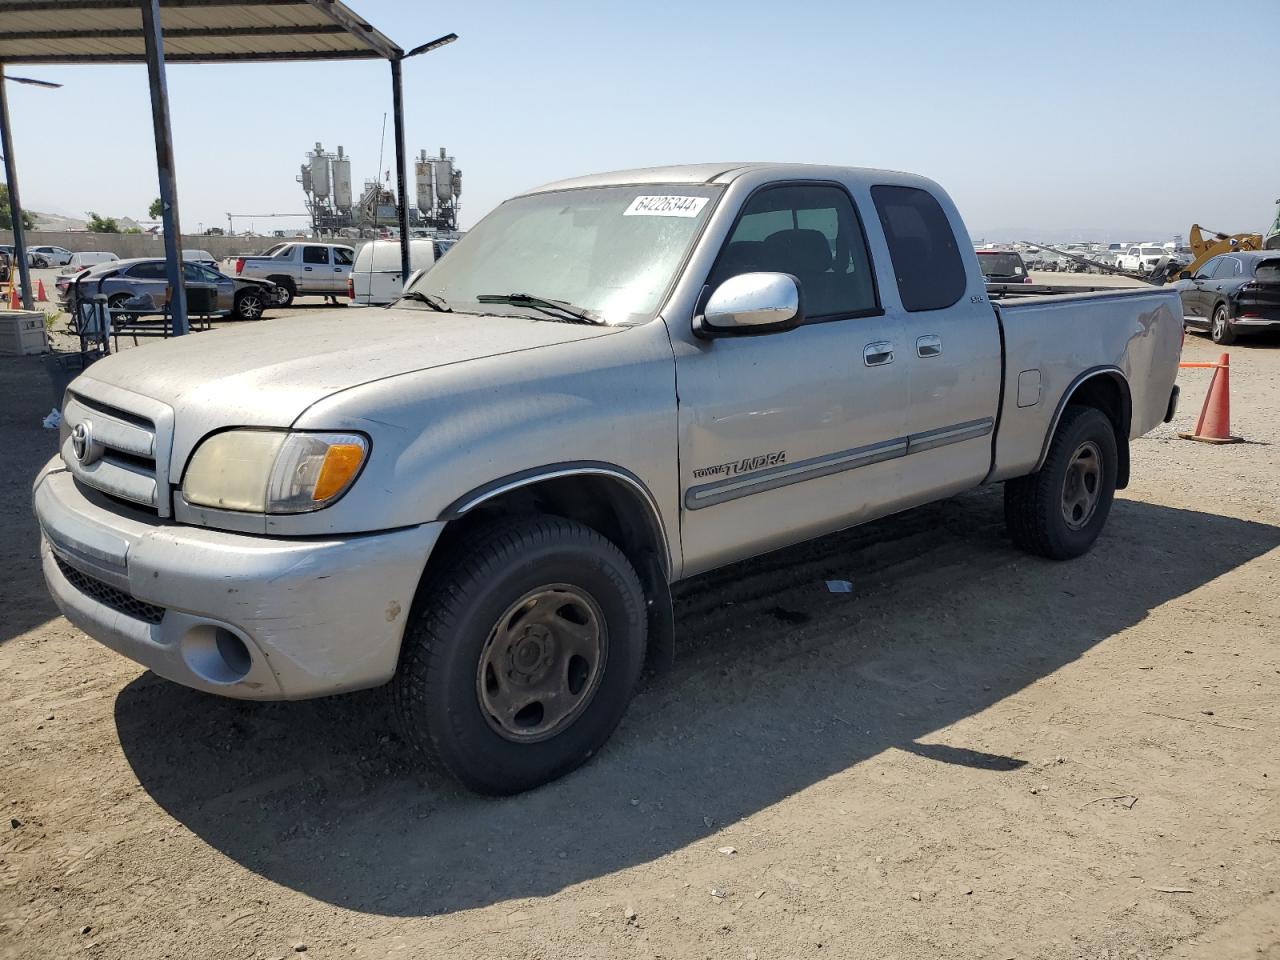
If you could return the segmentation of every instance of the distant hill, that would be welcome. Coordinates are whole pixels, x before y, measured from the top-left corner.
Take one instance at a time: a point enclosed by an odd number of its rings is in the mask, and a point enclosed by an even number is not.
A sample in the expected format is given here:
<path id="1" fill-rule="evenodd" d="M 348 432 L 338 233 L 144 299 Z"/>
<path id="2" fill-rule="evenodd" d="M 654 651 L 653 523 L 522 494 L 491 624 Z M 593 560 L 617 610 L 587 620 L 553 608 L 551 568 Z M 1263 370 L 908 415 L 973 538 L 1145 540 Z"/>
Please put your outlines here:
<path id="1" fill-rule="evenodd" d="M 84 232 L 88 226 L 86 220 L 57 214 L 28 210 L 35 219 L 35 230 L 46 232 Z M 141 229 L 142 225 L 131 217 L 117 217 L 116 221 L 121 231 L 133 229 Z"/>

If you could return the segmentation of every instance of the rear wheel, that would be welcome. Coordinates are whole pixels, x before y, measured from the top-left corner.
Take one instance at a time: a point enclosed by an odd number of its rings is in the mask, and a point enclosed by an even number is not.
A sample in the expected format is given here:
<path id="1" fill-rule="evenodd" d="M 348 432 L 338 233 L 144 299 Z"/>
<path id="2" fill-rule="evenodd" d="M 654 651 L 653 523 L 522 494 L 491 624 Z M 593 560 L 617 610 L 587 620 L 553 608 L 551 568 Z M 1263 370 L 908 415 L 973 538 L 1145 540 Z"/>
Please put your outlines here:
<path id="1" fill-rule="evenodd" d="M 484 530 L 459 549 L 421 591 L 404 639 L 399 671 L 391 684 L 395 710 L 406 737 L 432 762 L 475 791 L 506 795 L 529 789 L 574 770 L 601 748 L 620 720 L 638 682 L 644 659 L 647 623 L 644 596 L 635 570 L 615 545 L 588 527 L 562 518 L 539 516 L 506 522 Z"/>
<path id="2" fill-rule="evenodd" d="M 1068 406 L 1060 420 L 1043 467 L 1035 474 L 1006 482 L 1004 493 L 1005 524 L 1015 544 L 1026 551 L 1057 560 L 1072 559 L 1088 551 L 1098 537 L 1109 515 L 1117 480 L 1118 450 L 1113 423 L 1104 413 L 1093 407 Z"/>
<path id="3" fill-rule="evenodd" d="M 280 276 L 267 278 L 272 282 L 276 284 L 275 299 L 275 306 L 286 307 L 291 305 L 296 295 L 296 288 L 291 278 Z"/>
<path id="4" fill-rule="evenodd" d="M 1220 303 L 1214 308 L 1210 329 L 1210 336 L 1213 342 L 1224 346 L 1233 344 L 1236 339 L 1236 335 L 1230 324 L 1226 303 Z"/>
<path id="5" fill-rule="evenodd" d="M 107 305 L 111 312 L 111 318 L 113 322 L 130 322 L 136 319 L 136 314 L 120 312 L 126 302 L 130 299 L 130 295 L 125 293 L 118 293 L 109 297 Z"/>

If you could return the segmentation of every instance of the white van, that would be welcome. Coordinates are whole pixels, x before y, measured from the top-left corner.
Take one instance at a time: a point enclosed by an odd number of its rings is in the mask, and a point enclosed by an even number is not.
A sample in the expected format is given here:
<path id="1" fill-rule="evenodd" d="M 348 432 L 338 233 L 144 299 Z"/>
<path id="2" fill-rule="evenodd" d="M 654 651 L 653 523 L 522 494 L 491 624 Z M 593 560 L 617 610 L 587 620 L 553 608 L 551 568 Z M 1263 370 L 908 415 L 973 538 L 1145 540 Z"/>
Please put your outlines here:
<path id="1" fill-rule="evenodd" d="M 401 271 L 401 248 L 398 240 L 378 240 L 368 242 L 357 252 L 348 283 L 348 295 L 352 305 L 385 305 L 396 299 L 401 293 L 406 280 Z M 412 271 L 427 270 L 452 242 L 430 239 L 410 239 L 410 263 Z"/>
<path id="2" fill-rule="evenodd" d="M 72 254 L 68 263 L 60 272 L 64 274 L 76 274 L 89 267 L 99 264 L 120 259 L 115 253 L 103 251 L 85 251 Z"/>

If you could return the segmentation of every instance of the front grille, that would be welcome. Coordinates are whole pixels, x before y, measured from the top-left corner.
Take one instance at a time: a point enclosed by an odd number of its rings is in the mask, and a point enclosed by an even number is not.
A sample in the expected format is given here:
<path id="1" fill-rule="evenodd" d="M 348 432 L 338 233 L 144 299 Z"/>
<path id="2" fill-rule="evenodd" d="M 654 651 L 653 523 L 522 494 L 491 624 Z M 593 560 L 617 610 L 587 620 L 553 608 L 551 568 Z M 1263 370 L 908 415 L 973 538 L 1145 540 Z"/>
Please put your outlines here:
<path id="1" fill-rule="evenodd" d="M 95 451 L 94 458 L 81 462 L 69 440 L 63 444 L 63 458 L 77 480 L 106 494 L 165 515 L 161 480 L 157 466 L 157 431 L 154 420 L 72 391 L 63 413 L 69 430 L 73 431 L 82 423 L 89 429 Z"/>
<path id="2" fill-rule="evenodd" d="M 63 576 L 78 590 L 95 600 L 129 617 L 151 624 L 160 624 L 166 609 L 137 599 L 128 593 L 83 573 L 65 562 L 61 557 L 54 553 L 54 559 Z"/>

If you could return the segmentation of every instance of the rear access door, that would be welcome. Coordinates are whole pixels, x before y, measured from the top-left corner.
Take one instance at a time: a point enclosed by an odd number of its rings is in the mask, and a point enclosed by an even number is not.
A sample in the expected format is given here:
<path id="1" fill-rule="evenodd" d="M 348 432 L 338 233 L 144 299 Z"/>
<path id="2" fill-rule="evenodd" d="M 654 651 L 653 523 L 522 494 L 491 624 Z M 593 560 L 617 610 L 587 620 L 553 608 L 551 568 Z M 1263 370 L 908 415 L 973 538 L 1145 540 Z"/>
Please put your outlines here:
<path id="1" fill-rule="evenodd" d="M 913 186 L 874 183 L 869 189 L 889 255 L 876 261 L 880 268 L 882 301 L 887 315 L 899 321 L 904 331 L 900 352 L 908 393 L 905 430 L 908 451 L 901 463 L 901 487 L 915 503 L 938 499 L 979 484 L 991 469 L 992 441 L 1003 373 L 998 319 L 987 298 L 981 272 L 968 266 L 975 255 L 961 219 L 947 196 Z"/>

